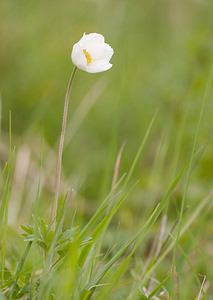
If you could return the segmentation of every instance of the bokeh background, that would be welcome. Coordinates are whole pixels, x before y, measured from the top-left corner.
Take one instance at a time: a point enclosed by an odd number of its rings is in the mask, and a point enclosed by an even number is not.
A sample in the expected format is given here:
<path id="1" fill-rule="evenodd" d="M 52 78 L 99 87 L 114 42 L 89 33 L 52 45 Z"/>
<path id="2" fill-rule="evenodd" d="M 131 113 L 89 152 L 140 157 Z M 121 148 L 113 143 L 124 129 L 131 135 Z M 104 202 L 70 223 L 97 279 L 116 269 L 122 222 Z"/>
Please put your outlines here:
<path id="1" fill-rule="evenodd" d="M 10 222 L 12 227 L 29 220 L 31 209 L 35 200 L 39 174 L 42 173 L 42 215 L 50 216 L 56 169 L 58 145 L 61 127 L 64 99 L 69 78 L 73 68 L 70 56 L 73 44 L 81 38 L 83 33 L 97 32 L 103 34 L 106 40 L 114 49 L 113 69 L 100 74 L 89 74 L 82 71 L 77 72 L 71 95 L 63 161 L 62 192 L 73 187 L 75 191 L 70 206 L 70 216 L 76 208 L 84 223 L 89 218 L 109 191 L 111 187 L 116 157 L 122 144 L 126 142 L 120 165 L 120 176 L 128 171 L 155 110 L 159 107 L 158 115 L 143 153 L 136 167 L 131 183 L 139 182 L 113 221 L 111 229 L 120 228 L 118 243 L 133 233 L 136 227 L 152 210 L 165 193 L 172 180 L 188 160 L 191 152 L 203 96 L 213 55 L 213 2 L 209 0 L 151 0 L 147 1 L 131 0 L 95 0 L 61 1 L 49 0 L 25 1 L 3 0 L 0 4 L 0 77 L 1 99 L 1 138 L 0 156 L 2 169 L 8 157 L 9 133 L 9 111 L 12 115 L 12 144 L 16 147 L 13 167 L 14 171 L 10 197 Z M 193 172 L 187 199 L 188 213 L 202 201 L 212 188 L 213 170 L 213 151 L 212 128 L 213 92 L 211 88 L 199 135 L 197 149 L 203 148 L 202 155 Z M 208 215 L 199 235 L 193 243 L 192 259 L 199 272 L 207 275 L 209 280 L 213 280 L 212 264 L 213 252 L 213 231 L 212 210 Z M 168 228 L 177 220 L 182 194 L 181 187 L 168 208 Z M 157 231 L 157 223 L 141 250 L 145 256 Z M 106 240 L 106 247 L 112 243 L 113 236 L 109 230 L 109 240 Z M 163 266 L 168 271 L 169 263 Z M 42 171 L 40 166 L 42 157 Z"/>

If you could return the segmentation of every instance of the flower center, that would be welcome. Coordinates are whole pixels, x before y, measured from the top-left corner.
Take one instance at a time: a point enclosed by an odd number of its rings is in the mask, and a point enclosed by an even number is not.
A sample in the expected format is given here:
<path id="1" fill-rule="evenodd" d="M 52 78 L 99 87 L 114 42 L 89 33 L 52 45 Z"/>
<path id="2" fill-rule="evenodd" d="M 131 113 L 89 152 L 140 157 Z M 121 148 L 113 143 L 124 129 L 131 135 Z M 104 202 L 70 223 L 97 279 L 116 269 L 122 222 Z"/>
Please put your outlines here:
<path id="1" fill-rule="evenodd" d="M 92 62 L 92 58 L 90 54 L 85 50 L 87 49 L 83 49 L 83 54 L 84 52 L 87 62 L 87 66 Z"/>

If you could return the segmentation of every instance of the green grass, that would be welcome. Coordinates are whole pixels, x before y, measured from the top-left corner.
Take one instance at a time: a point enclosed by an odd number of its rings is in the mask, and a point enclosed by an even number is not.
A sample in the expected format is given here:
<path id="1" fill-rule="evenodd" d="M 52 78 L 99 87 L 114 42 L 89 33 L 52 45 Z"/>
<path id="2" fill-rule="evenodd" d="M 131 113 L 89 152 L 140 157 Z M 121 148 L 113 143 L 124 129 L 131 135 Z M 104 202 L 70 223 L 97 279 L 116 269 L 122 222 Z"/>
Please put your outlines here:
<path id="1" fill-rule="evenodd" d="M 213 154 L 212 133 L 212 90 L 213 28 L 212 12 L 213 6 L 212 1 L 130 1 L 126 0 L 110 1 L 82 0 L 75 2 L 66 0 L 56 1 L 17 2 L 13 0 L 0 2 L 0 96 L 1 100 L 0 137 L 0 229 L 1 244 L 0 251 L 1 274 L 0 299 L 170 299 L 174 300 L 207 299 L 213 298 L 212 213 L 213 198 L 212 185 Z M 52 214 L 58 150 L 65 92 L 68 79 L 73 67 L 70 58 L 71 46 L 79 40 L 83 32 L 100 32 L 115 51 L 112 61 L 114 68 L 101 74 L 88 74 L 78 70 L 72 89 L 69 107 L 62 165 L 59 205 L 54 228 Z"/>
<path id="2" fill-rule="evenodd" d="M 9 158 L 8 173 L 5 188 L 5 194 L 1 207 L 1 225 L 3 233 L 1 284 L 2 294 L 9 299 L 19 298 L 42 299 L 62 298 L 81 299 L 90 299 L 94 297 L 98 299 L 106 299 L 110 295 L 114 298 L 118 297 L 116 291 L 124 279 L 128 282 L 132 281 L 127 274 L 128 269 L 134 268 L 131 263 L 133 257 L 139 246 L 144 244 L 144 241 L 165 207 L 171 199 L 181 179 L 184 180 L 185 169 L 192 170 L 192 162 L 200 152 L 193 151 L 190 160 L 172 183 L 165 195 L 155 208 L 150 216 L 133 232 L 131 237 L 118 248 L 116 247 L 112 254 L 102 258 L 102 245 L 113 217 L 127 197 L 137 185 L 133 186 L 126 195 L 124 191 L 139 159 L 143 148 L 149 136 L 156 114 L 155 113 L 133 162 L 128 175 L 113 186 L 111 191 L 91 218 L 84 227 L 75 219 L 70 228 L 65 229 L 65 217 L 69 200 L 68 195 L 65 196 L 58 209 L 54 231 L 52 229 L 52 222 L 48 224 L 39 216 L 40 198 L 40 180 L 39 182 L 34 215 L 32 225 L 21 225 L 26 246 L 23 254 L 17 261 L 15 270 L 9 270 L 10 277 L 3 276 L 8 271 L 5 267 L 7 228 L 9 190 L 11 171 L 11 163 Z M 176 267 L 177 245 L 181 250 L 181 255 L 188 263 L 197 282 L 198 290 L 202 288 L 195 269 L 187 254 L 179 244 L 179 240 L 185 230 L 184 225 L 187 229 L 196 219 L 197 210 L 205 209 L 209 199 L 203 205 L 191 212 L 191 222 L 183 221 L 183 210 L 177 226 L 176 240 L 172 239 L 166 249 L 160 245 L 160 251 L 157 256 L 153 253 L 146 272 L 139 282 L 134 283 L 132 288 L 126 283 L 124 297 L 131 299 L 150 299 L 159 294 L 166 285 L 169 278 L 173 278 Z M 167 271 L 167 275 L 149 294 L 143 293 L 143 285 L 146 286 L 151 274 L 157 269 L 159 263 L 173 250 L 175 245 L 175 256 L 171 265 L 172 269 Z M 173 283 L 170 287 L 171 299 L 177 298 L 177 292 Z M 203 101 L 206 101 L 206 93 Z M 205 297 L 205 292 L 201 291 Z"/>

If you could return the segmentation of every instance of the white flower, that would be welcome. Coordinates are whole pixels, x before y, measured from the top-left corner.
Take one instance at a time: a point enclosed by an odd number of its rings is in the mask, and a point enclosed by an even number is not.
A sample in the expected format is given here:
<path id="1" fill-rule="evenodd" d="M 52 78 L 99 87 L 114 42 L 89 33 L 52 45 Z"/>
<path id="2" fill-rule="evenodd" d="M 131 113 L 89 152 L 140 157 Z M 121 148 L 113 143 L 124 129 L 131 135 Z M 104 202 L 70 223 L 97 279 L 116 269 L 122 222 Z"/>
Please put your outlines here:
<path id="1" fill-rule="evenodd" d="M 109 63 L 109 62 L 114 52 L 110 46 L 104 42 L 104 37 L 100 34 L 95 33 L 91 33 L 87 35 L 84 33 L 80 41 L 73 46 L 71 57 L 73 64 L 80 69 L 90 73 L 96 73 L 105 71 L 111 68 L 113 64 Z"/>

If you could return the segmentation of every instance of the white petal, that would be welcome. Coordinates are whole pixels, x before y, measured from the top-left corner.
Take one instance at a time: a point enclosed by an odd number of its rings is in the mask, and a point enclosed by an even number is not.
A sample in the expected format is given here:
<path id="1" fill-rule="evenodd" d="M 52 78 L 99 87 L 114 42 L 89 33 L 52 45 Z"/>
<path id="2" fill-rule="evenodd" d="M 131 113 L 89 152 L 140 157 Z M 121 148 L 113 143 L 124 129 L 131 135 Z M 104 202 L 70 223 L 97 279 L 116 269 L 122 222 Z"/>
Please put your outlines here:
<path id="1" fill-rule="evenodd" d="M 84 35 L 83 38 L 83 47 L 87 48 L 90 45 L 96 43 L 104 43 L 104 37 L 100 34 L 95 33 L 91 33 L 87 35 Z"/>
<path id="2" fill-rule="evenodd" d="M 82 47 L 83 47 L 84 40 L 86 39 L 87 35 L 84 33 L 82 37 L 77 44 L 78 44 Z M 82 49 L 83 49 L 84 48 L 82 48 Z"/>
<path id="3" fill-rule="evenodd" d="M 74 43 L 73 49 L 71 54 L 71 58 L 74 65 L 81 69 L 85 70 L 85 69 L 87 65 L 87 61 L 85 56 L 80 45 L 79 44 L 79 43 L 75 44 Z"/>
<path id="4" fill-rule="evenodd" d="M 92 59 L 97 60 L 110 60 L 114 52 L 113 50 L 108 44 L 104 43 L 92 43 L 94 44 L 90 44 L 86 49 L 87 52 L 91 55 Z"/>
<path id="5" fill-rule="evenodd" d="M 87 72 L 92 73 L 96 73 L 105 71 L 111 68 L 112 66 L 113 65 L 106 60 L 99 60 L 97 61 L 93 61 L 87 68 Z"/>
<path id="6" fill-rule="evenodd" d="M 78 68 L 90 73 L 96 73 L 105 71 L 111 68 L 113 66 L 109 62 L 114 52 L 110 46 L 104 42 L 104 38 L 101 34 L 93 33 L 86 35 L 85 32 L 79 42 L 74 45 L 72 51 L 71 58 L 73 62 Z M 84 48 L 88 52 L 86 55 L 84 50 Z M 91 58 L 91 63 L 90 60 L 90 56 Z M 89 65 L 86 64 L 89 63 Z"/>

